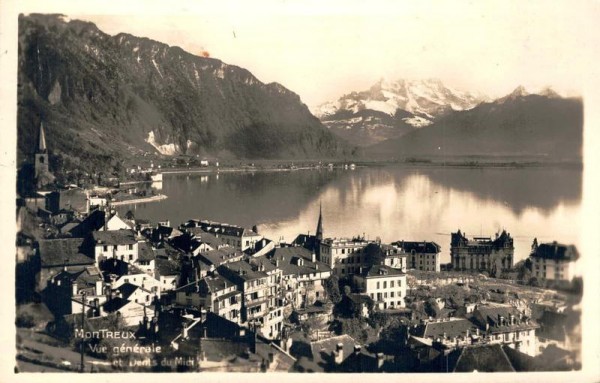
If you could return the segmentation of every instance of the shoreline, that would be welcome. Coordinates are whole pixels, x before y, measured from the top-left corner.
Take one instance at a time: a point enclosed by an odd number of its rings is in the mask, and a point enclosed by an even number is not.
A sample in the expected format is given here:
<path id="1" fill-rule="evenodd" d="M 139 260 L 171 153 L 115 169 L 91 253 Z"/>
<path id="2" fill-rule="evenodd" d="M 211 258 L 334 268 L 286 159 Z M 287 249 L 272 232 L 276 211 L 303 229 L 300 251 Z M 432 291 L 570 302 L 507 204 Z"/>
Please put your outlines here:
<path id="1" fill-rule="evenodd" d="M 138 198 L 124 201 L 119 201 L 111 202 L 112 207 L 113 206 L 118 206 L 143 203 L 160 201 L 168 198 L 169 197 L 163 194 L 159 194 L 154 196 Z"/>

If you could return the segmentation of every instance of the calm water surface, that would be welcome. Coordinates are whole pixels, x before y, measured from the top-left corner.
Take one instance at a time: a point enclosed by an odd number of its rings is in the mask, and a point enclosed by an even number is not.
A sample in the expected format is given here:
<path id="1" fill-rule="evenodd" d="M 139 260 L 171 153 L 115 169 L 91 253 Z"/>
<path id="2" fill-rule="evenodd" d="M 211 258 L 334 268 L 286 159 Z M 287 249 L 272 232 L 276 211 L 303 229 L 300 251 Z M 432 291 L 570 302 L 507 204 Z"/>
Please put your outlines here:
<path id="1" fill-rule="evenodd" d="M 554 241 L 580 246 L 582 171 L 575 169 L 537 168 L 503 169 L 499 168 L 416 168 L 391 166 L 348 170 L 300 170 L 289 172 L 224 173 L 216 174 L 165 174 L 161 191 L 170 198 L 159 202 L 119 207 L 121 214 L 131 209 L 137 218 L 146 218 L 154 221 L 169 219 L 175 226 L 191 218 L 207 219 L 250 227 L 256 224 L 260 232 L 270 238 L 292 241 L 297 234 L 315 231 L 320 202 L 323 207 L 325 237 L 364 235 L 372 239 L 378 237 L 385 242 L 400 240 L 433 240 L 442 246 L 442 262 L 449 262 L 450 233 L 459 228 L 469 236 L 478 235 L 490 236 L 504 228 L 515 238 L 515 257 L 517 261 L 527 257 L 533 238 L 537 237 L 539 242 Z"/>

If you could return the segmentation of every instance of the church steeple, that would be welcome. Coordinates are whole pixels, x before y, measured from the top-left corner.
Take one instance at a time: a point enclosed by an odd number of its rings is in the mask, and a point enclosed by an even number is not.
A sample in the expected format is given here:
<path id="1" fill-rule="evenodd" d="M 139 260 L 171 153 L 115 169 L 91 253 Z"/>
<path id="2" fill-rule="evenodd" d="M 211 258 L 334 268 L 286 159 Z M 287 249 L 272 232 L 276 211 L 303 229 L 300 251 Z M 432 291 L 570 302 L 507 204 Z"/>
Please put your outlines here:
<path id="1" fill-rule="evenodd" d="M 40 125 L 38 142 L 38 146 L 36 149 L 34 157 L 35 157 L 34 166 L 34 175 L 36 184 L 38 190 L 54 181 L 54 176 L 49 172 L 49 168 L 48 153 L 44 129 L 43 126 L 43 121 Z"/>
<path id="2" fill-rule="evenodd" d="M 320 202 L 320 208 L 318 222 L 316 230 L 316 238 L 319 242 L 322 241 L 323 237 L 322 215 L 322 206 Z"/>
<path id="3" fill-rule="evenodd" d="M 47 151 L 47 149 L 45 135 L 43 127 L 43 122 L 41 122 L 40 125 L 39 137 L 39 141 L 37 153 L 46 153 Z"/>

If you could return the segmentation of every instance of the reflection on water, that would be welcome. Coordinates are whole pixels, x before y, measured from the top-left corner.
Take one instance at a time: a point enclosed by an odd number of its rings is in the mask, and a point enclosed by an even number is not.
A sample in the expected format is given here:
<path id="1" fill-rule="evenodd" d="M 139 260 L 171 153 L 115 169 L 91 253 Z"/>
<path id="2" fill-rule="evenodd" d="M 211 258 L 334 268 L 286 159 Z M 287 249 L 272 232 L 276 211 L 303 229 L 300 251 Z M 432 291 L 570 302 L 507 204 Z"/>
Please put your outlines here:
<path id="1" fill-rule="evenodd" d="M 442 246 L 442 262 L 449 262 L 450 232 L 459 228 L 468 235 L 492 236 L 496 231 L 506 228 L 515 239 L 515 260 L 526 258 L 534 236 L 541 242 L 554 240 L 579 245 L 581 198 L 581 171 L 572 169 L 528 168 L 521 169 L 467 168 L 432 168 L 382 167 L 351 170 L 238 173 L 164 175 L 163 191 L 169 198 L 163 201 L 135 206 L 135 217 L 157 220 L 169 219 L 175 226 L 190 218 L 208 219 L 247 226 L 258 225 L 259 230 L 270 238 L 277 239 L 282 236 L 290 242 L 299 232 L 314 232 L 320 202 L 323 207 L 325 236 L 350 236 L 363 234 L 370 238 L 380 237 L 383 241 L 408 240 L 433 240 Z M 119 207 L 123 212 L 132 207 Z"/>

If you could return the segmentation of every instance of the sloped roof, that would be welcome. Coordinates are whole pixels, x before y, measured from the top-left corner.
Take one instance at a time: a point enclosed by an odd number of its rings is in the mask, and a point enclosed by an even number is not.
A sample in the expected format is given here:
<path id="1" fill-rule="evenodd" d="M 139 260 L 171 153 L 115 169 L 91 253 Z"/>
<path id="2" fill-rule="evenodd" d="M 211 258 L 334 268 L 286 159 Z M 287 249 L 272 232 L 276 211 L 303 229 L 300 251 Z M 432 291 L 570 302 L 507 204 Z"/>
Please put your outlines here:
<path id="1" fill-rule="evenodd" d="M 135 237 L 135 233 L 131 230 L 125 230 L 101 231 L 94 231 L 92 234 L 93 239 L 97 245 L 121 245 L 134 244 L 138 242 Z"/>
<path id="2" fill-rule="evenodd" d="M 454 372 L 471 372 L 475 371 L 482 372 L 516 372 L 505 352 L 499 344 L 495 344 L 493 345 L 475 346 L 463 348 L 457 361 L 456 364 L 452 370 Z"/>
<path id="3" fill-rule="evenodd" d="M 239 283 L 241 281 L 247 281 L 269 277 L 268 276 L 267 272 L 254 270 L 254 267 L 245 261 L 237 261 L 235 262 L 227 263 L 220 266 L 218 270 L 222 270 L 226 273 L 230 273 L 227 277 L 235 283 Z"/>
<path id="4" fill-rule="evenodd" d="M 138 259 L 142 261 L 151 261 L 156 259 L 156 256 L 151 246 L 146 242 L 140 242 L 138 245 Z"/>
<path id="5" fill-rule="evenodd" d="M 345 359 L 351 355 L 354 351 L 354 346 L 358 344 L 352 337 L 346 334 L 341 335 L 318 341 L 311 342 L 311 348 L 312 358 L 315 363 L 322 368 L 326 368 L 330 365 L 332 352 L 336 350 L 339 344 L 342 346 L 343 354 Z"/>
<path id="6" fill-rule="evenodd" d="M 87 255 L 87 251 L 84 247 L 84 240 L 80 238 L 67 238 L 65 239 L 57 239 L 41 240 L 39 243 L 39 250 L 41 265 L 43 267 L 52 267 L 78 265 L 91 265 L 95 262 L 94 258 Z"/>
<path id="7" fill-rule="evenodd" d="M 332 269 L 326 264 L 319 261 L 312 262 L 312 252 L 306 248 L 297 246 L 298 247 L 290 247 L 276 248 L 269 254 L 268 259 L 265 256 L 265 261 L 272 264 L 277 263 L 277 267 L 282 270 L 283 275 L 303 275 L 315 273 L 328 272 Z"/>
<path id="8" fill-rule="evenodd" d="M 203 258 L 210 264 L 217 266 L 224 264 L 233 259 L 239 258 L 243 256 L 243 253 L 237 251 L 235 248 L 227 246 L 222 248 L 218 250 L 214 250 L 204 251 L 199 253 L 199 257 Z"/>
<path id="9" fill-rule="evenodd" d="M 537 248 L 530 256 L 537 258 L 555 260 L 570 261 L 574 261 L 579 258 L 579 254 L 575 246 L 571 245 L 567 245 L 561 244 L 555 242 L 553 243 L 548 243 L 540 244 Z"/>
<path id="10" fill-rule="evenodd" d="M 384 265 L 373 265 L 367 269 L 363 272 L 363 276 L 367 278 L 377 278 L 382 277 L 399 276 L 403 276 L 407 275 L 400 270 Z"/>
<path id="11" fill-rule="evenodd" d="M 169 276 L 178 275 L 180 271 L 178 263 L 161 257 L 156 257 L 156 268 L 159 276 Z"/>
<path id="12" fill-rule="evenodd" d="M 475 333 L 477 328 L 469 320 L 462 318 L 450 318 L 447 320 L 429 322 L 424 325 L 422 329 L 418 327 L 417 336 L 436 339 L 445 335 L 449 338 L 460 337 L 466 337 L 468 331 L 471 335 Z"/>
<path id="13" fill-rule="evenodd" d="M 401 240 L 391 244 L 401 247 L 405 252 L 410 253 L 413 249 L 417 253 L 423 253 L 436 254 L 441 251 L 441 246 L 434 242 L 426 241 L 419 241 L 421 242 L 413 241 L 408 241 Z"/>

